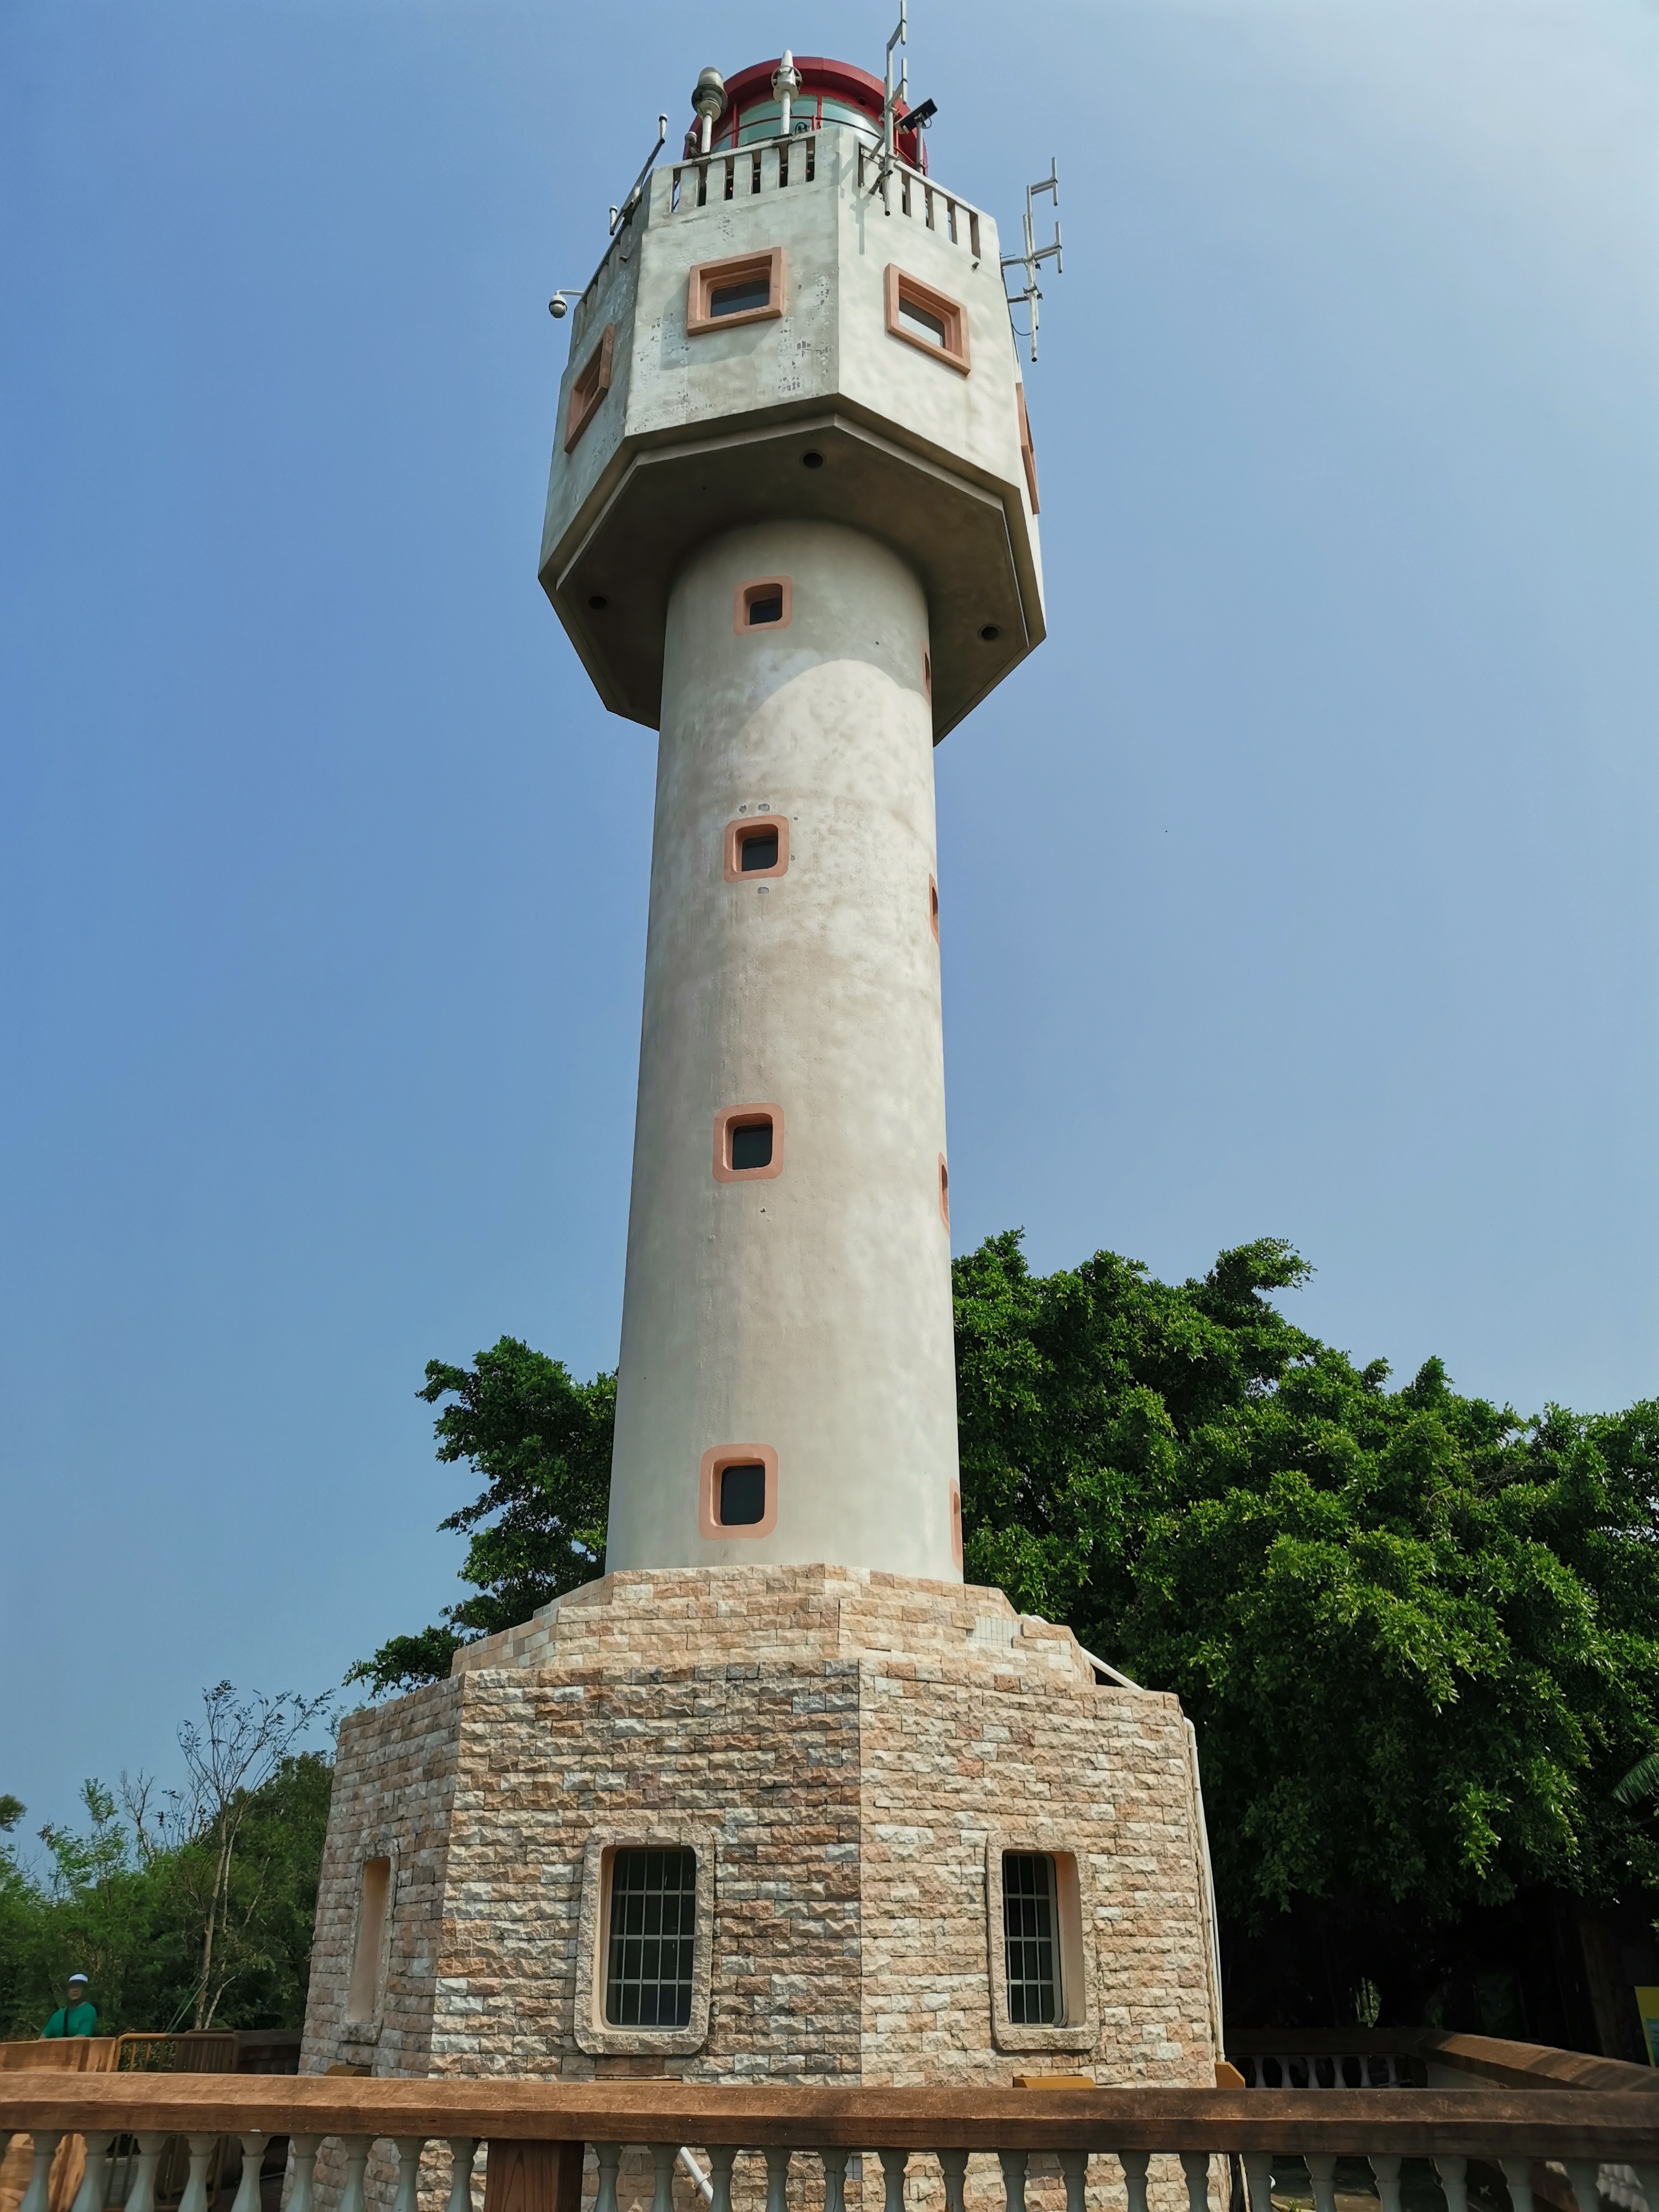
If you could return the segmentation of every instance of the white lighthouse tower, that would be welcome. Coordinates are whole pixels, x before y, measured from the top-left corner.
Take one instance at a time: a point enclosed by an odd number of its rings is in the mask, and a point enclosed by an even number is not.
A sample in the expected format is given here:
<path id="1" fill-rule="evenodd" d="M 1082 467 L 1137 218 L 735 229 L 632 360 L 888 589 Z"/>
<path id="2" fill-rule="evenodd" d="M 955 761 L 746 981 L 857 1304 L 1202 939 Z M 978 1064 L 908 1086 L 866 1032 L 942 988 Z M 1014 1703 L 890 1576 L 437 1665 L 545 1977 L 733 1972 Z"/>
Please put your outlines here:
<path id="1" fill-rule="evenodd" d="M 599 270 L 575 302 L 547 508 L 541 580 L 606 705 L 659 732 L 640 1077 L 606 1573 L 507 1631 L 460 1649 L 449 1679 L 347 1718 L 340 1729 L 302 2062 L 392 2075 L 478 2071 L 591 2081 L 617 2072 L 698 2081 L 983 2085 L 1087 2066 L 1107 2082 L 1212 2082 L 1219 2005 L 1192 1741 L 1176 1699 L 1127 1684 L 1057 1627 L 963 1582 L 954 1399 L 933 746 L 1043 635 L 1034 466 L 991 217 L 931 177 L 897 89 L 846 64 L 784 55 L 730 77 L 703 70 L 688 147 L 625 196 Z M 849 2209 L 884 2191 L 848 2180 Z"/>
<path id="2" fill-rule="evenodd" d="M 819 1561 L 946 1579 L 961 1576 L 933 751 L 935 743 L 1043 635 L 1034 475 L 993 220 L 922 173 L 921 136 L 879 81 L 841 64 L 788 57 L 697 85 L 699 155 L 653 173 L 576 308 L 548 502 L 541 580 L 608 706 L 660 729 L 639 1090 L 607 1563 L 615 1567 Z"/>

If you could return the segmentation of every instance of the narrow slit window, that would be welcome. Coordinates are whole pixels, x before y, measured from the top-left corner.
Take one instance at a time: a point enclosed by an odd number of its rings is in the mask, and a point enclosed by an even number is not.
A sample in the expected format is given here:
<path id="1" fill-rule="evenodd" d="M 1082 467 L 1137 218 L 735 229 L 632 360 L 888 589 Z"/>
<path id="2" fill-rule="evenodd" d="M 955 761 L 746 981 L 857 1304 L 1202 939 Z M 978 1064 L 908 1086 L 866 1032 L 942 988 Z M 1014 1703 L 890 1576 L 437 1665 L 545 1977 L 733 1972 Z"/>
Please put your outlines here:
<path id="1" fill-rule="evenodd" d="M 616 325 L 607 324 L 594 350 L 570 386 L 564 441 L 565 452 L 571 452 L 580 438 L 611 385 Z"/>
<path id="2" fill-rule="evenodd" d="M 936 883 L 931 876 L 928 884 L 930 928 L 935 941 L 939 941 L 939 901 Z M 942 1170 L 942 1192 L 945 1186 Z"/>
<path id="3" fill-rule="evenodd" d="M 939 1202 L 942 1222 L 948 1232 L 950 1226 L 950 1215 L 948 1169 L 942 1154 L 939 1161 Z"/>
<path id="4" fill-rule="evenodd" d="M 1004 1936 L 1009 2022 L 1012 2025 L 1053 2025 L 1062 2019 L 1059 1934 L 1054 1861 L 1049 1853 L 1006 1852 L 1003 1857 Z"/>
<path id="5" fill-rule="evenodd" d="M 611 1872 L 605 2019 L 608 2025 L 667 2028 L 684 2028 L 690 2018 L 696 1918 L 696 1860 L 692 1850 L 619 1849 L 613 1853 Z"/>
<path id="6" fill-rule="evenodd" d="M 376 2015 L 381 1957 L 389 1899 L 391 1866 L 389 1857 L 379 1856 L 366 1859 L 362 1866 L 359 1910 L 348 1990 L 346 2015 L 353 2022 L 370 2021 Z"/>
<path id="7" fill-rule="evenodd" d="M 719 1471 L 719 1521 L 723 1527 L 750 1527 L 763 1520 L 766 1505 L 766 1468 L 759 1462 L 740 1462 L 726 1466 Z"/>
<path id="8" fill-rule="evenodd" d="M 742 1173 L 771 1166 L 773 1158 L 773 1123 L 769 1118 L 737 1123 L 731 1127 L 729 1133 L 729 1164 L 734 1172 Z"/>
<path id="9" fill-rule="evenodd" d="M 775 827 L 757 830 L 738 838 L 741 872 L 746 873 L 775 868 L 779 854 L 779 840 Z"/>

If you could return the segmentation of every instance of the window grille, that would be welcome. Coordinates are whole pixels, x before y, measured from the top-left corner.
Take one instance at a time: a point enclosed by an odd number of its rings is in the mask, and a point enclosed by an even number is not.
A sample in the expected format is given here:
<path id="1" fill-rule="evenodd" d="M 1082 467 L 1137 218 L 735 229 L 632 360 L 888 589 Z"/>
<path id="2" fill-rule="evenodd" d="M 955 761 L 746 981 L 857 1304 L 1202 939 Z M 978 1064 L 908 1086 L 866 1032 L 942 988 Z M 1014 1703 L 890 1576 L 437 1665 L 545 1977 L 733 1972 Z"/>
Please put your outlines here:
<path id="1" fill-rule="evenodd" d="M 605 2017 L 608 2025 L 671 2028 L 688 2026 L 691 2010 L 696 1873 L 696 1853 L 692 1850 L 618 1849 L 612 1856 Z"/>
<path id="2" fill-rule="evenodd" d="M 1003 1860 L 1003 1890 L 1008 2016 L 1011 2025 L 1054 2024 L 1061 2018 L 1054 1862 L 1048 1853 L 1006 1853 Z"/>

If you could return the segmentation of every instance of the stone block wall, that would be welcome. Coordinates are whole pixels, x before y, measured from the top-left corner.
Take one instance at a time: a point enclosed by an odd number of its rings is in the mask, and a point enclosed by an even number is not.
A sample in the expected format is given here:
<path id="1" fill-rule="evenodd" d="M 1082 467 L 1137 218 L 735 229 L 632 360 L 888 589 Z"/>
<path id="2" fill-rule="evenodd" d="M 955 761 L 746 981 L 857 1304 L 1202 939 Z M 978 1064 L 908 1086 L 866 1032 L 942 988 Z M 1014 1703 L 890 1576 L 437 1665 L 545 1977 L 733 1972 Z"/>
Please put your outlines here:
<path id="1" fill-rule="evenodd" d="M 301 2070 L 368 2062 L 377 2074 L 501 2073 L 582 2081 L 617 2075 L 958 2087 L 1079 2069 L 1109 2083 L 1206 2087 L 1213 2081 L 1215 2002 L 1187 1729 L 1174 1698 L 1098 1683 L 1068 1632 L 1016 1616 L 1000 1593 L 833 1570 L 769 1568 L 607 1577 L 507 1635 L 460 1652 L 451 1680 L 354 1717 L 342 1727 Z M 707 2035 L 691 2050 L 620 2048 L 595 2028 L 591 1982 L 577 1988 L 585 1869 L 597 1839 L 695 1839 L 714 1862 Z M 987 1850 L 1058 1849 L 1075 1857 L 1090 2003 L 1088 2028 L 1020 2041 L 994 2024 Z M 356 2027 L 343 2018 L 362 1859 L 391 1856 L 396 1875 L 376 2023 Z"/>

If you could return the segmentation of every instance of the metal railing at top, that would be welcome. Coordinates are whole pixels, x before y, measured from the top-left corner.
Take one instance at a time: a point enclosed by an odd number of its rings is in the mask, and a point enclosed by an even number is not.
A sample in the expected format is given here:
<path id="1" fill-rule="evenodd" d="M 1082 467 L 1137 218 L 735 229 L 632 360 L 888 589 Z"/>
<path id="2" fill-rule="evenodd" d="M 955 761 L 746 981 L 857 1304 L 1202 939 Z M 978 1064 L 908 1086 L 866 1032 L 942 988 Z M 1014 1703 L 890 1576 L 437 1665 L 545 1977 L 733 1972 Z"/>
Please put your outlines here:
<path id="1" fill-rule="evenodd" d="M 364 2177 L 377 2142 L 391 2142 L 376 2166 L 398 2212 L 415 2212 L 418 2182 L 448 2197 L 449 2212 L 470 2212 L 477 2143 L 489 2144 L 489 2212 L 580 2212 L 586 2168 L 594 2212 L 668 2211 L 680 2147 L 691 2146 L 708 2174 L 712 2212 L 764 2198 L 769 2212 L 842 2212 L 851 2160 L 877 2160 L 887 2209 L 927 2199 L 963 2212 L 971 2164 L 973 2203 L 1024 2212 L 1034 2154 L 1063 2182 L 1066 2212 L 1083 2212 L 1091 2183 L 1103 2180 L 1131 2212 L 1148 2212 L 1148 2179 L 1174 2180 L 1188 2212 L 1224 2212 L 1235 2196 L 1253 2212 L 1274 2212 L 1274 2194 L 1309 2197 L 1315 2212 L 1336 2212 L 1337 2161 L 1360 2160 L 1382 2212 L 1412 2212 L 1425 2204 L 1424 2176 L 1446 2212 L 1468 2212 L 1471 2163 L 1492 2170 L 1497 2204 L 1533 2212 L 1539 2195 L 1571 2212 L 1659 2212 L 1659 2094 L 1626 2081 L 1646 2069 L 1618 2068 L 1613 2088 L 1568 2087 L 1547 2066 L 1522 2064 L 1525 2087 L 1169 2089 L 1031 2084 L 1024 2088 L 707 2087 L 670 2078 L 575 2083 L 501 2079 L 38 2073 L 0 2074 L 0 2133 L 28 2132 L 33 2167 L 20 2212 L 51 2212 L 47 2176 L 66 2132 L 84 2137 L 87 2170 L 75 2212 L 104 2212 L 110 2151 L 119 2136 L 137 2142 L 124 2212 L 155 2212 L 157 2167 L 168 2136 L 185 2137 L 189 2165 L 179 2212 L 210 2212 L 210 2172 L 219 2140 L 239 2136 L 244 2160 L 234 2212 L 259 2212 L 259 2172 L 268 2142 L 287 2136 L 293 2149 L 287 2212 L 364 2212 Z M 1412 2191 L 1402 2199 L 1402 2170 L 1412 2160 Z M 1552 2197 L 1550 2170 L 1565 2178 Z"/>

